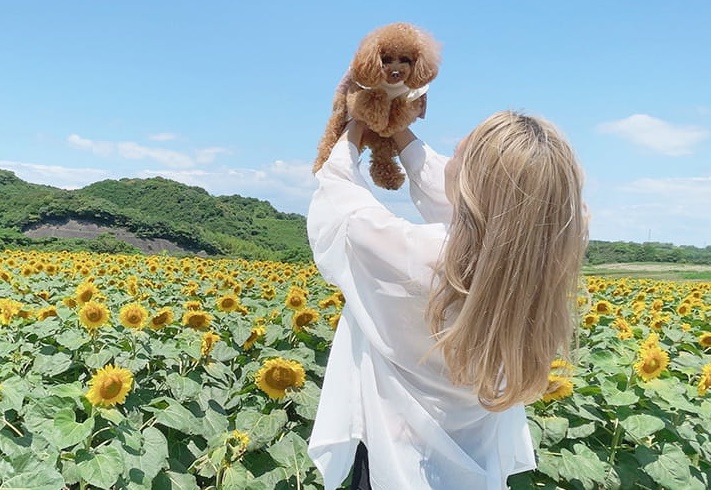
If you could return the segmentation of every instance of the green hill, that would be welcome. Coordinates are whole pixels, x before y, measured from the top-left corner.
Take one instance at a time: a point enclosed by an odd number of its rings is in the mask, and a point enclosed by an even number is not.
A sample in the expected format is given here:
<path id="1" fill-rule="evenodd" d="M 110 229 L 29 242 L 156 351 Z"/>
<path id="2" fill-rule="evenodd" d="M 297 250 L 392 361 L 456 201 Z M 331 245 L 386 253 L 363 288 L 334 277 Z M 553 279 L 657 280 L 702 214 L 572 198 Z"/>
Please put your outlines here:
<path id="1" fill-rule="evenodd" d="M 189 186 L 163 178 L 107 180 L 95 183 L 78 190 L 67 190 L 24 182 L 9 171 L 0 170 L 0 245 L 7 247 L 30 247 L 40 249 L 83 249 L 112 252 L 140 252 L 142 247 L 120 240 L 121 235 L 137 237 L 137 243 L 158 239 L 174 244 L 175 248 L 190 253 L 202 252 L 212 256 L 241 257 L 252 260 L 307 261 L 311 259 L 306 233 L 305 219 L 302 215 L 278 212 L 268 202 L 236 195 L 228 196 L 211 196 L 203 188 Z M 71 220 L 79 220 L 106 231 L 98 239 L 46 236 L 39 238 L 29 238 L 26 233 L 39 227 L 57 229 Z"/>

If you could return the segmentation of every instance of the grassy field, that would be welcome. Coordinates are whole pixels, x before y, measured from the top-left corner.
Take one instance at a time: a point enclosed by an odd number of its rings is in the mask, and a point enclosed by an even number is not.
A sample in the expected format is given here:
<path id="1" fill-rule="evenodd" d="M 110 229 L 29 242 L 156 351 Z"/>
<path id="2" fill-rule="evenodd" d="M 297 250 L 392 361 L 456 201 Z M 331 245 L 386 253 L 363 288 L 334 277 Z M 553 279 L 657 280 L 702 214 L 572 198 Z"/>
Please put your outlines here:
<path id="1" fill-rule="evenodd" d="M 711 265 L 682 264 L 674 263 L 616 263 L 612 264 L 589 265 L 583 267 L 583 274 L 587 276 L 598 276 L 644 278 L 663 280 L 700 281 L 711 281 Z"/>

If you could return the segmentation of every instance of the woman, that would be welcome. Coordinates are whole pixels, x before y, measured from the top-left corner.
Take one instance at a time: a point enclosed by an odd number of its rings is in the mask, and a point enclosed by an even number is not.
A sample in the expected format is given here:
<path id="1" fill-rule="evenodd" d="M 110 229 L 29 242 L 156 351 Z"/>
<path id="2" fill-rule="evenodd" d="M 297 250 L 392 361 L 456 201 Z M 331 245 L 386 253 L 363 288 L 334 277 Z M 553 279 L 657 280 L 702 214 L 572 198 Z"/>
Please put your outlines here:
<path id="1" fill-rule="evenodd" d="M 326 490 L 336 489 L 348 475 L 358 448 L 353 488 L 399 489 L 503 489 L 508 475 L 536 467 L 523 404 L 535 401 L 545 391 L 551 362 L 558 353 L 566 354 L 572 331 L 578 272 L 586 244 L 587 230 L 582 199 L 582 172 L 571 149 L 552 125 L 542 120 L 510 112 L 499 112 L 489 117 L 459 144 L 453 158 L 447 162 L 407 130 L 394 136 L 410 182 L 410 194 L 426 223 L 414 224 L 393 215 L 371 193 L 358 168 L 358 151 L 365 127 L 352 120 L 317 176 L 319 183 L 308 213 L 308 231 L 314 258 L 324 278 L 342 289 L 346 302 L 331 351 L 309 453 L 324 477 Z"/>

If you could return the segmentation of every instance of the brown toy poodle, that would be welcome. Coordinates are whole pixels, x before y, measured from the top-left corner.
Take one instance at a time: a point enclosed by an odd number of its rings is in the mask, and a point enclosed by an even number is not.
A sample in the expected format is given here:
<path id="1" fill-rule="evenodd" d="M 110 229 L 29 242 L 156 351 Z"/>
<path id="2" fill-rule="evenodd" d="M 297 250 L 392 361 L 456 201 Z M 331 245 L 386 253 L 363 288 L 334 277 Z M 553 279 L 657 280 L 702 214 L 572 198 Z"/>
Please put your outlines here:
<path id="1" fill-rule="evenodd" d="M 386 189 L 399 189 L 404 181 L 405 175 L 395 160 L 397 150 L 391 136 L 409 126 L 419 117 L 424 117 L 428 84 L 437 76 L 440 59 L 438 43 L 427 33 L 408 23 L 393 23 L 374 30 L 362 40 L 348 71 L 337 88 L 333 103 L 333 110 L 319 145 L 313 172 L 317 172 L 329 156 L 333 147 L 351 118 L 364 122 L 370 130 L 365 132 L 362 150 L 368 146 L 371 151 L 370 174 L 375 184 Z"/>

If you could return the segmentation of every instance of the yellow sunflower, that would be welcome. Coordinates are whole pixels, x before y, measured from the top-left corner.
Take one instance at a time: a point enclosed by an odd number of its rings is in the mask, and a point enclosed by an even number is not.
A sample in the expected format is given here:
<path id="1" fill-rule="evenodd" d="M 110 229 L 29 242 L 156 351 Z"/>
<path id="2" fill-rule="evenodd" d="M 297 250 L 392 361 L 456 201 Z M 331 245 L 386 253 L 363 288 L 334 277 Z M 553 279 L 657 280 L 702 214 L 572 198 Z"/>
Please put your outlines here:
<path id="1" fill-rule="evenodd" d="M 162 307 L 156 314 L 152 316 L 148 323 L 149 327 L 154 330 L 159 330 L 170 324 L 174 321 L 174 313 L 170 307 Z"/>
<path id="2" fill-rule="evenodd" d="M 634 336 L 633 331 L 627 320 L 619 316 L 613 321 L 612 326 L 618 330 L 618 338 L 623 340 L 628 338 L 632 338 Z"/>
<path id="3" fill-rule="evenodd" d="M 208 357 L 213 349 L 216 342 L 220 340 L 220 336 L 211 331 L 210 331 L 203 334 L 201 342 L 201 357 Z"/>
<path id="4" fill-rule="evenodd" d="M 702 374 L 699 380 L 699 383 L 697 389 L 699 396 L 704 396 L 709 389 L 711 389 L 711 364 L 706 364 L 702 369 Z"/>
<path id="5" fill-rule="evenodd" d="M 238 309 L 240 305 L 239 299 L 236 295 L 232 294 L 226 294 L 217 299 L 216 304 L 217 310 L 225 312 L 232 312 Z"/>
<path id="6" fill-rule="evenodd" d="M 189 310 L 184 313 L 182 319 L 182 324 L 198 330 L 207 330 L 212 320 L 212 316 L 205 311 L 195 310 Z"/>
<path id="7" fill-rule="evenodd" d="M 273 300 L 276 296 L 276 291 L 274 287 L 268 286 L 269 287 L 264 287 L 262 291 L 261 297 L 269 301 Z"/>
<path id="8" fill-rule="evenodd" d="M 591 328 L 599 322 L 599 315 L 598 315 L 594 313 L 587 313 L 583 318 L 582 324 L 584 328 Z"/>
<path id="9" fill-rule="evenodd" d="M 185 302 L 184 307 L 187 310 L 195 311 L 199 311 L 201 309 L 202 305 L 200 301 L 198 300 L 190 300 Z"/>
<path id="10" fill-rule="evenodd" d="M 228 436 L 225 441 L 227 449 L 226 459 L 229 461 L 234 461 L 245 452 L 250 441 L 249 435 L 238 430 L 233 430 Z"/>
<path id="11" fill-rule="evenodd" d="M 75 300 L 79 305 L 83 305 L 93 299 L 95 300 L 99 294 L 99 290 L 95 284 L 91 282 L 83 282 L 77 286 L 75 293 Z"/>
<path id="12" fill-rule="evenodd" d="M 657 347 L 659 342 L 659 337 L 657 333 L 653 332 L 640 344 L 640 352 L 641 352 L 652 347 Z"/>
<path id="13" fill-rule="evenodd" d="M 711 332 L 703 332 L 698 338 L 698 343 L 705 349 L 711 347 Z"/>
<path id="14" fill-rule="evenodd" d="M 50 305 L 37 310 L 36 314 L 36 318 L 41 321 L 46 319 L 50 317 L 56 317 L 57 315 L 56 306 Z"/>
<path id="15" fill-rule="evenodd" d="M 142 329 L 148 318 L 148 313 L 146 309 L 138 303 L 131 303 L 123 306 L 120 310 L 119 317 L 121 324 L 127 328 L 136 329 Z"/>
<path id="16" fill-rule="evenodd" d="M 669 363 L 669 354 L 656 345 L 645 349 L 641 349 L 639 355 L 639 360 L 634 364 L 634 368 L 638 375 L 645 381 L 649 381 L 658 377 L 667 367 Z"/>
<path id="17" fill-rule="evenodd" d="M 23 308 L 24 304 L 18 301 L 6 298 L 2 298 L 0 301 L 0 322 L 4 325 L 9 325 L 14 317 L 17 315 L 18 317 Z"/>
<path id="18" fill-rule="evenodd" d="M 553 400 L 558 400 L 572 395 L 573 391 L 573 383 L 568 377 L 555 374 L 549 374 L 548 380 L 549 380 L 547 389 L 541 398 L 545 403 Z"/>
<path id="19" fill-rule="evenodd" d="M 243 350 L 250 350 L 254 345 L 256 341 L 266 335 L 266 327 L 260 324 L 252 327 L 249 338 L 245 342 L 243 345 Z"/>
<path id="20" fill-rule="evenodd" d="M 271 399 L 279 399 L 285 397 L 287 389 L 303 386 L 305 381 L 305 371 L 303 367 L 299 362 L 291 360 L 286 360 L 280 357 L 276 357 L 266 361 L 256 374 L 255 379 L 257 386 L 268 395 Z"/>
<path id="21" fill-rule="evenodd" d="M 125 399 L 133 384 L 133 375 L 128 369 L 116 367 L 111 364 L 99 369 L 89 382 L 89 389 L 86 396 L 91 405 L 109 407 L 124 403 Z"/>
<path id="22" fill-rule="evenodd" d="M 341 316 L 340 312 L 339 314 L 335 314 L 328 317 L 328 320 L 329 324 L 334 331 L 337 327 L 341 317 Z"/>
<path id="23" fill-rule="evenodd" d="M 594 305 L 593 309 L 595 313 L 604 315 L 608 315 L 613 313 L 613 308 L 612 304 L 608 301 L 604 300 L 600 300 Z"/>
<path id="24" fill-rule="evenodd" d="M 91 332 L 93 332 L 100 327 L 108 322 L 110 317 L 109 311 L 105 304 L 93 301 L 89 301 L 80 308 L 79 314 L 79 318 L 82 324 Z"/>
<path id="25" fill-rule="evenodd" d="M 337 308 L 341 306 L 341 302 L 335 294 L 334 294 L 327 297 L 320 301 L 319 302 L 318 304 L 321 309 L 325 309 L 329 307 L 335 307 Z"/>
<path id="26" fill-rule="evenodd" d="M 691 310 L 691 305 L 688 303 L 682 303 L 678 305 L 676 309 L 677 313 L 681 316 L 686 316 L 690 314 Z"/>
<path id="27" fill-rule="evenodd" d="M 288 308 L 295 310 L 299 310 L 305 307 L 306 303 L 306 297 L 302 289 L 298 288 L 293 288 L 289 292 L 286 298 L 285 303 Z"/>
<path id="28" fill-rule="evenodd" d="M 551 370 L 558 370 L 563 371 L 572 372 L 574 368 L 571 363 L 563 359 L 554 359 L 551 364 Z"/>
<path id="29" fill-rule="evenodd" d="M 305 308 L 294 313 L 293 318 L 293 329 L 296 331 L 301 331 L 305 327 L 318 320 L 320 315 L 317 311 L 311 308 Z"/>

